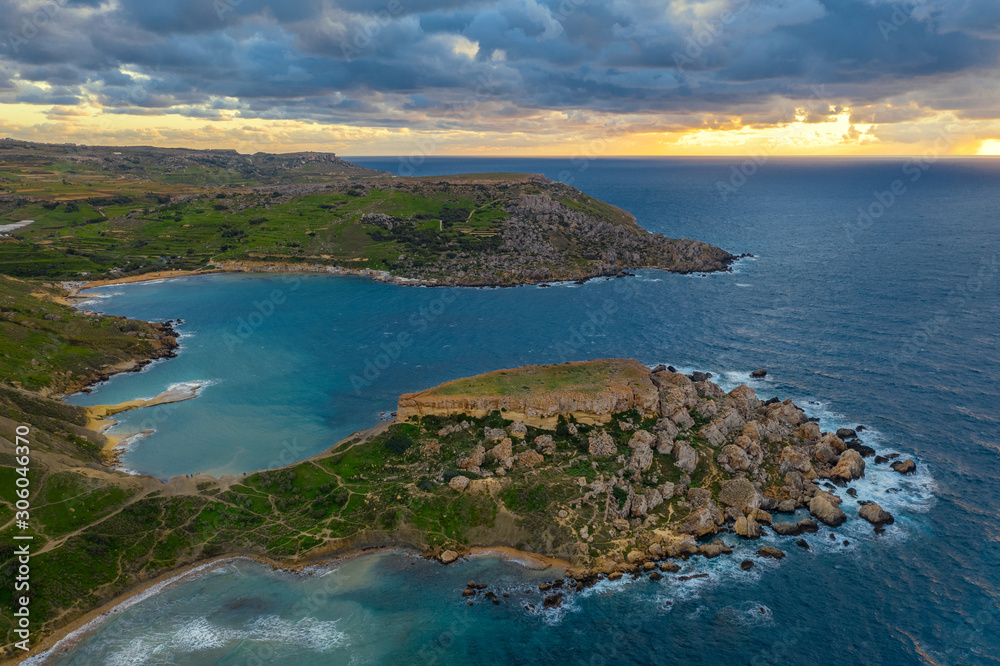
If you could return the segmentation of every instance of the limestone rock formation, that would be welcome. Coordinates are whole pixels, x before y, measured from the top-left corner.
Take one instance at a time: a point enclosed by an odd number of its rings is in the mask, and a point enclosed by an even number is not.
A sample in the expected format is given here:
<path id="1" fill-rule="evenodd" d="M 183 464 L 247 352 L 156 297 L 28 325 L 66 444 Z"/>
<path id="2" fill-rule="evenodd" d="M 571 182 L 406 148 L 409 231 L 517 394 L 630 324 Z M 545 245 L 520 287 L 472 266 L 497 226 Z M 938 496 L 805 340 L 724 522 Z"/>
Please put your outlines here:
<path id="1" fill-rule="evenodd" d="M 821 496 L 816 496 L 809 502 L 809 510 L 811 514 L 824 524 L 833 527 L 839 526 L 846 520 L 846 516 L 843 511 L 837 504 L 831 501 L 827 497 Z"/>
<path id="2" fill-rule="evenodd" d="M 452 489 L 460 492 L 466 489 L 471 481 L 467 476 L 459 475 L 452 478 L 448 483 L 448 484 Z"/>
<path id="3" fill-rule="evenodd" d="M 540 435 L 535 438 L 534 443 L 536 450 L 543 454 L 550 454 L 554 452 L 556 447 L 555 446 L 554 441 L 551 435 Z"/>
<path id="4" fill-rule="evenodd" d="M 676 466 L 683 471 L 689 473 L 693 472 L 696 468 L 698 456 L 696 451 L 686 442 L 682 441 L 677 441 L 675 448 L 675 456 Z"/>
<path id="5" fill-rule="evenodd" d="M 535 427 L 554 427 L 558 416 L 572 414 L 583 423 L 607 423 L 614 414 L 634 409 L 645 415 L 657 414 L 659 406 L 659 395 L 651 380 L 648 368 L 637 361 L 618 359 L 567 363 L 557 366 L 525 366 L 517 369 L 497 371 L 471 378 L 456 380 L 428 390 L 403 395 L 399 398 L 397 412 L 399 420 L 430 415 L 441 416 L 463 414 L 481 418 L 494 411 L 504 411 L 507 417 Z"/>
<path id="6" fill-rule="evenodd" d="M 877 527 L 894 523 L 894 516 L 875 503 L 863 505 L 859 510 L 859 516 L 873 525 Z"/>
<path id="7" fill-rule="evenodd" d="M 590 456 L 598 458 L 606 458 L 615 455 L 617 451 L 614 441 L 607 432 L 600 430 L 590 436 L 589 441 L 588 452 Z"/>
<path id="8" fill-rule="evenodd" d="M 837 463 L 829 473 L 829 478 L 842 482 L 846 482 L 858 479 L 864 476 L 865 467 L 865 463 L 860 453 L 852 449 L 847 449 L 841 456 Z"/>
<path id="9" fill-rule="evenodd" d="M 891 468 L 898 473 L 904 475 L 912 474 L 916 472 L 916 464 L 911 458 L 904 461 L 895 461 L 890 464 Z"/>

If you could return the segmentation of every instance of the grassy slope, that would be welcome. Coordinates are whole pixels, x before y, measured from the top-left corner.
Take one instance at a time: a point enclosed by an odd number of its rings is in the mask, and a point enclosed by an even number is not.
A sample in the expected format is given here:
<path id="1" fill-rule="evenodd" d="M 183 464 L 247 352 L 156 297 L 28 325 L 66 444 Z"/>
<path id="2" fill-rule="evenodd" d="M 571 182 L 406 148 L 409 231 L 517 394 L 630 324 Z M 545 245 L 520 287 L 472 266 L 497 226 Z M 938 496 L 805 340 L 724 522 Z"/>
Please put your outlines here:
<path id="1" fill-rule="evenodd" d="M 0 384 L 8 384 L 43 393 L 66 392 L 81 388 L 92 381 L 103 371 L 117 365 L 144 361 L 166 350 L 171 345 L 160 328 L 145 322 L 84 314 L 69 306 L 50 300 L 57 297 L 58 292 L 51 288 L 7 277 L 0 276 Z"/>
<path id="2" fill-rule="evenodd" d="M 521 262 L 522 243 L 502 250 L 507 206 L 525 195 L 544 195 L 571 211 L 626 229 L 633 237 L 649 238 L 629 213 L 566 186 L 521 174 L 473 174 L 428 178 L 397 178 L 345 163 L 300 163 L 291 156 L 265 156 L 273 162 L 247 173 L 243 156 L 196 157 L 198 164 L 185 166 L 189 157 L 165 157 L 160 161 L 137 150 L 134 161 L 125 157 L 92 157 L 8 149 L 0 145 L 0 208 L 0 225 L 26 220 L 35 222 L 0 239 L 0 272 L 24 278 L 93 279 L 130 276 L 163 269 L 193 270 L 218 262 L 258 261 L 336 265 L 348 268 L 384 270 L 400 276 L 440 280 L 469 271 L 468 283 L 532 281 L 532 272 L 567 280 L 599 273 L 601 250 L 616 243 L 610 238 L 595 242 L 564 224 L 543 239 L 565 255 L 559 262 L 543 257 L 527 270 Z M 382 213 L 406 222 L 387 228 L 363 217 Z M 485 257 L 497 264 L 485 269 L 474 260 Z M 198 172 L 198 178 L 180 178 L 181 173 Z M 175 166 L 169 173 L 161 161 Z"/>
<path id="3" fill-rule="evenodd" d="M 430 396 L 472 395 L 477 396 L 519 396 L 563 390 L 571 390 L 578 393 L 593 393 L 607 388 L 609 377 L 613 376 L 621 380 L 648 378 L 648 370 L 645 366 L 633 367 L 614 359 L 607 360 L 549 366 L 529 365 L 514 369 L 501 370 L 448 382 L 426 392 Z"/>
<path id="4" fill-rule="evenodd" d="M 499 244 L 498 232 L 506 216 L 502 204 L 523 192 L 542 192 L 519 175 L 512 186 L 483 177 L 476 184 L 463 177 L 447 183 L 418 179 L 379 186 L 381 181 L 337 185 L 323 191 L 298 195 L 286 187 L 271 191 L 231 190 L 172 199 L 169 204 L 161 194 L 120 194 L 116 200 L 87 198 L 76 202 L 31 201 L 0 215 L 0 224 L 30 219 L 35 223 L 11 233 L 19 242 L 0 240 L 0 264 L 4 273 L 25 277 L 72 279 L 124 276 L 165 269 L 197 269 L 214 261 L 263 260 L 318 263 L 384 270 L 396 270 L 400 255 L 407 255 L 417 268 L 436 262 L 442 253 L 487 253 Z M 560 197 L 576 210 L 638 229 L 629 214 L 579 193 L 576 199 Z M 415 222 L 390 230 L 362 221 L 364 215 L 379 213 Z"/>

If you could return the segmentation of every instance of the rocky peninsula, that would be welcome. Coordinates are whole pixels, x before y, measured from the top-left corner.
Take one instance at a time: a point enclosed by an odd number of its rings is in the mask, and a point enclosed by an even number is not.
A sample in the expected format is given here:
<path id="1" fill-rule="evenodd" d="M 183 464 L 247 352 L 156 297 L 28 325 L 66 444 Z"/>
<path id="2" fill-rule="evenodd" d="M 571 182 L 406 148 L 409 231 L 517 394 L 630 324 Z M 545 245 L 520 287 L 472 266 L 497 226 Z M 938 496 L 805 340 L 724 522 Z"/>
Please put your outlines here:
<path id="1" fill-rule="evenodd" d="M 553 366 L 529 366 L 451 382 L 430 390 L 400 397 L 398 417 L 420 423 L 431 438 L 421 445 L 426 458 L 443 457 L 444 466 L 460 470 L 445 480 L 458 492 L 492 496 L 520 517 L 527 538 L 517 546 L 571 561 L 570 577 L 581 580 L 604 574 L 652 570 L 650 563 L 696 555 L 711 557 L 730 552 L 729 546 L 709 538 L 727 530 L 747 539 L 758 539 L 766 529 L 788 537 L 842 524 L 846 519 L 839 491 L 865 475 L 866 459 L 876 452 L 859 441 L 856 431 L 824 432 L 792 401 L 762 400 L 745 384 L 726 393 L 701 372 L 689 377 L 661 366 L 652 370 L 635 361 L 610 359 Z M 893 518 L 876 504 L 866 504 L 859 514 L 879 529 Z M 789 514 L 805 508 L 812 517 L 795 522 L 776 520 L 775 514 Z M 487 412 L 503 424 L 478 426 L 471 418 Z M 762 549 L 760 556 L 780 557 L 780 551 Z"/>
<path id="2" fill-rule="evenodd" d="M 541 175 L 509 173 L 466 174 L 425 178 L 400 177 L 354 165 L 332 154 L 312 153 L 241 155 L 232 151 L 205 151 L 135 147 L 108 148 L 0 142 L 0 191 L 0 225 L 11 226 L 10 234 L 0 237 L 0 263 L 5 273 L 19 277 L 94 282 L 133 280 L 148 275 L 216 271 L 308 271 L 363 275 L 407 285 L 509 286 L 626 275 L 630 269 L 653 268 L 682 273 L 725 271 L 737 257 L 722 249 L 697 240 L 672 238 L 646 231 L 630 213 Z"/>

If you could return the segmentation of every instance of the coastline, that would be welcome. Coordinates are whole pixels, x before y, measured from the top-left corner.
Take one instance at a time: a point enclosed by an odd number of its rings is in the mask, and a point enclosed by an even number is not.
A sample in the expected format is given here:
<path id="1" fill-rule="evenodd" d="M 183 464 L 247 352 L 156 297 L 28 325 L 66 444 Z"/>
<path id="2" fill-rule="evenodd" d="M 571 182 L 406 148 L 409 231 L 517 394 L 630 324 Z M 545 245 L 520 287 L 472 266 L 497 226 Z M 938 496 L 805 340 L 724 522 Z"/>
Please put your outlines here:
<path id="1" fill-rule="evenodd" d="M 230 554 L 186 564 L 166 572 L 154 579 L 140 583 L 99 607 L 89 611 L 48 635 L 21 659 L 13 658 L 0 661 L 0 666 L 23 663 L 32 666 L 44 666 L 76 645 L 110 617 L 194 575 L 199 575 L 232 562 L 247 561 L 292 574 L 301 574 L 317 567 L 332 567 L 360 557 L 394 552 L 434 561 L 443 566 L 435 556 L 401 545 L 370 548 L 363 548 L 316 560 L 294 562 L 278 560 L 255 554 Z M 473 547 L 463 552 L 461 557 L 471 559 L 496 559 L 516 563 L 530 570 L 539 571 L 551 568 L 566 569 L 571 564 L 559 559 L 502 546 L 488 547 Z"/>
<path id="2" fill-rule="evenodd" d="M 110 418 L 112 415 L 131 410 L 184 401 L 197 397 L 204 384 L 192 382 L 175 387 L 169 388 L 153 398 L 139 398 L 112 405 L 96 405 L 83 407 L 87 418 L 87 423 L 84 427 L 105 437 L 106 441 L 101 451 L 107 466 L 118 465 L 118 448 L 125 442 L 150 433 L 152 431 L 142 431 L 138 433 L 109 434 L 105 431 L 117 424 L 117 420 Z"/>
<path id="3" fill-rule="evenodd" d="M 630 266 L 611 271 L 592 271 L 562 278 L 526 279 L 510 282 L 495 281 L 491 282 L 426 279 L 393 275 L 387 271 L 368 268 L 349 268 L 337 265 L 248 260 L 229 260 L 212 263 L 212 268 L 192 270 L 179 270 L 159 271 L 119 278 L 96 280 L 82 283 L 66 281 L 61 284 L 68 294 L 59 302 L 76 307 L 72 300 L 85 298 L 80 292 L 106 286 L 157 281 L 185 277 L 215 274 L 244 273 L 293 273 L 338 275 L 364 277 L 377 281 L 404 286 L 486 288 L 509 288 L 523 286 L 534 286 L 564 283 L 583 283 L 592 279 L 634 277 L 627 271 L 640 270 L 659 270 L 680 275 L 692 275 L 731 272 L 733 264 L 749 255 L 732 255 L 722 268 L 709 271 L 694 270 L 688 271 L 678 271 L 656 266 Z"/>

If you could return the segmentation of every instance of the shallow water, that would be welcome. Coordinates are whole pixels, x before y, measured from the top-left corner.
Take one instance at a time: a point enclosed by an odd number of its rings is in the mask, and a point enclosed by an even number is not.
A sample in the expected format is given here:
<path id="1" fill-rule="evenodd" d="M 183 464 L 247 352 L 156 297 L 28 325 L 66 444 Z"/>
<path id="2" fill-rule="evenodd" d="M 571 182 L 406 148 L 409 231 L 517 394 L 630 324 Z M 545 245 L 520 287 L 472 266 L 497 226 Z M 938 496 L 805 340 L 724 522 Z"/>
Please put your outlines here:
<path id="1" fill-rule="evenodd" d="M 122 457 L 126 468 L 161 475 L 250 471 L 314 454 L 394 408 L 398 394 L 469 374 L 527 363 L 619 356 L 713 372 L 727 388 L 745 380 L 754 367 L 767 367 L 768 379 L 751 383 L 762 397 L 791 397 L 823 421 L 823 429 L 865 423 L 867 444 L 915 458 L 920 474 L 905 479 L 873 464 L 858 490 L 895 513 L 898 522 L 880 537 L 854 518 L 830 541 L 827 529 L 807 537 L 809 552 L 782 539 L 788 558 L 742 573 L 736 556 L 697 565 L 713 573 L 710 579 L 657 585 L 642 581 L 588 591 L 556 615 L 527 612 L 518 604 L 465 606 L 457 594 L 474 570 L 487 579 L 535 576 L 486 560 L 447 568 L 398 556 L 360 558 L 337 570 L 357 583 L 317 610 L 294 611 L 303 579 L 246 564 L 184 582 L 122 613 L 91 636 L 77 654 L 108 663 L 253 663 L 250 650 L 269 648 L 276 663 L 535 663 L 552 660 L 591 663 L 997 663 L 1000 659 L 998 589 L 1000 489 L 997 326 L 1000 321 L 998 224 L 1000 161 L 948 160 L 933 165 L 877 218 L 858 223 L 858 207 L 878 212 L 876 194 L 905 176 L 903 160 L 768 161 L 734 193 L 721 196 L 717 182 L 730 183 L 732 162 L 721 160 L 596 160 L 583 169 L 565 160 L 428 160 L 425 172 L 534 171 L 560 178 L 632 212 L 649 230 L 705 240 L 756 258 L 740 262 L 733 273 L 696 278 L 643 270 L 637 278 L 498 290 L 406 288 L 346 277 L 225 275 L 100 288 L 91 308 L 150 319 L 184 318 L 181 356 L 114 379 L 74 403 L 101 404 L 154 395 L 181 381 L 212 381 L 196 399 L 122 415 L 121 432 L 156 429 Z M 273 605 L 225 604 L 243 585 Z M 338 639 L 329 645 L 309 642 L 310 630 Z M 397 351 L 392 345 L 406 331 L 414 343 Z M 396 168 L 392 161 L 358 160 L 375 168 Z M 167 646 L 153 658 L 148 647 L 159 640 Z"/>

